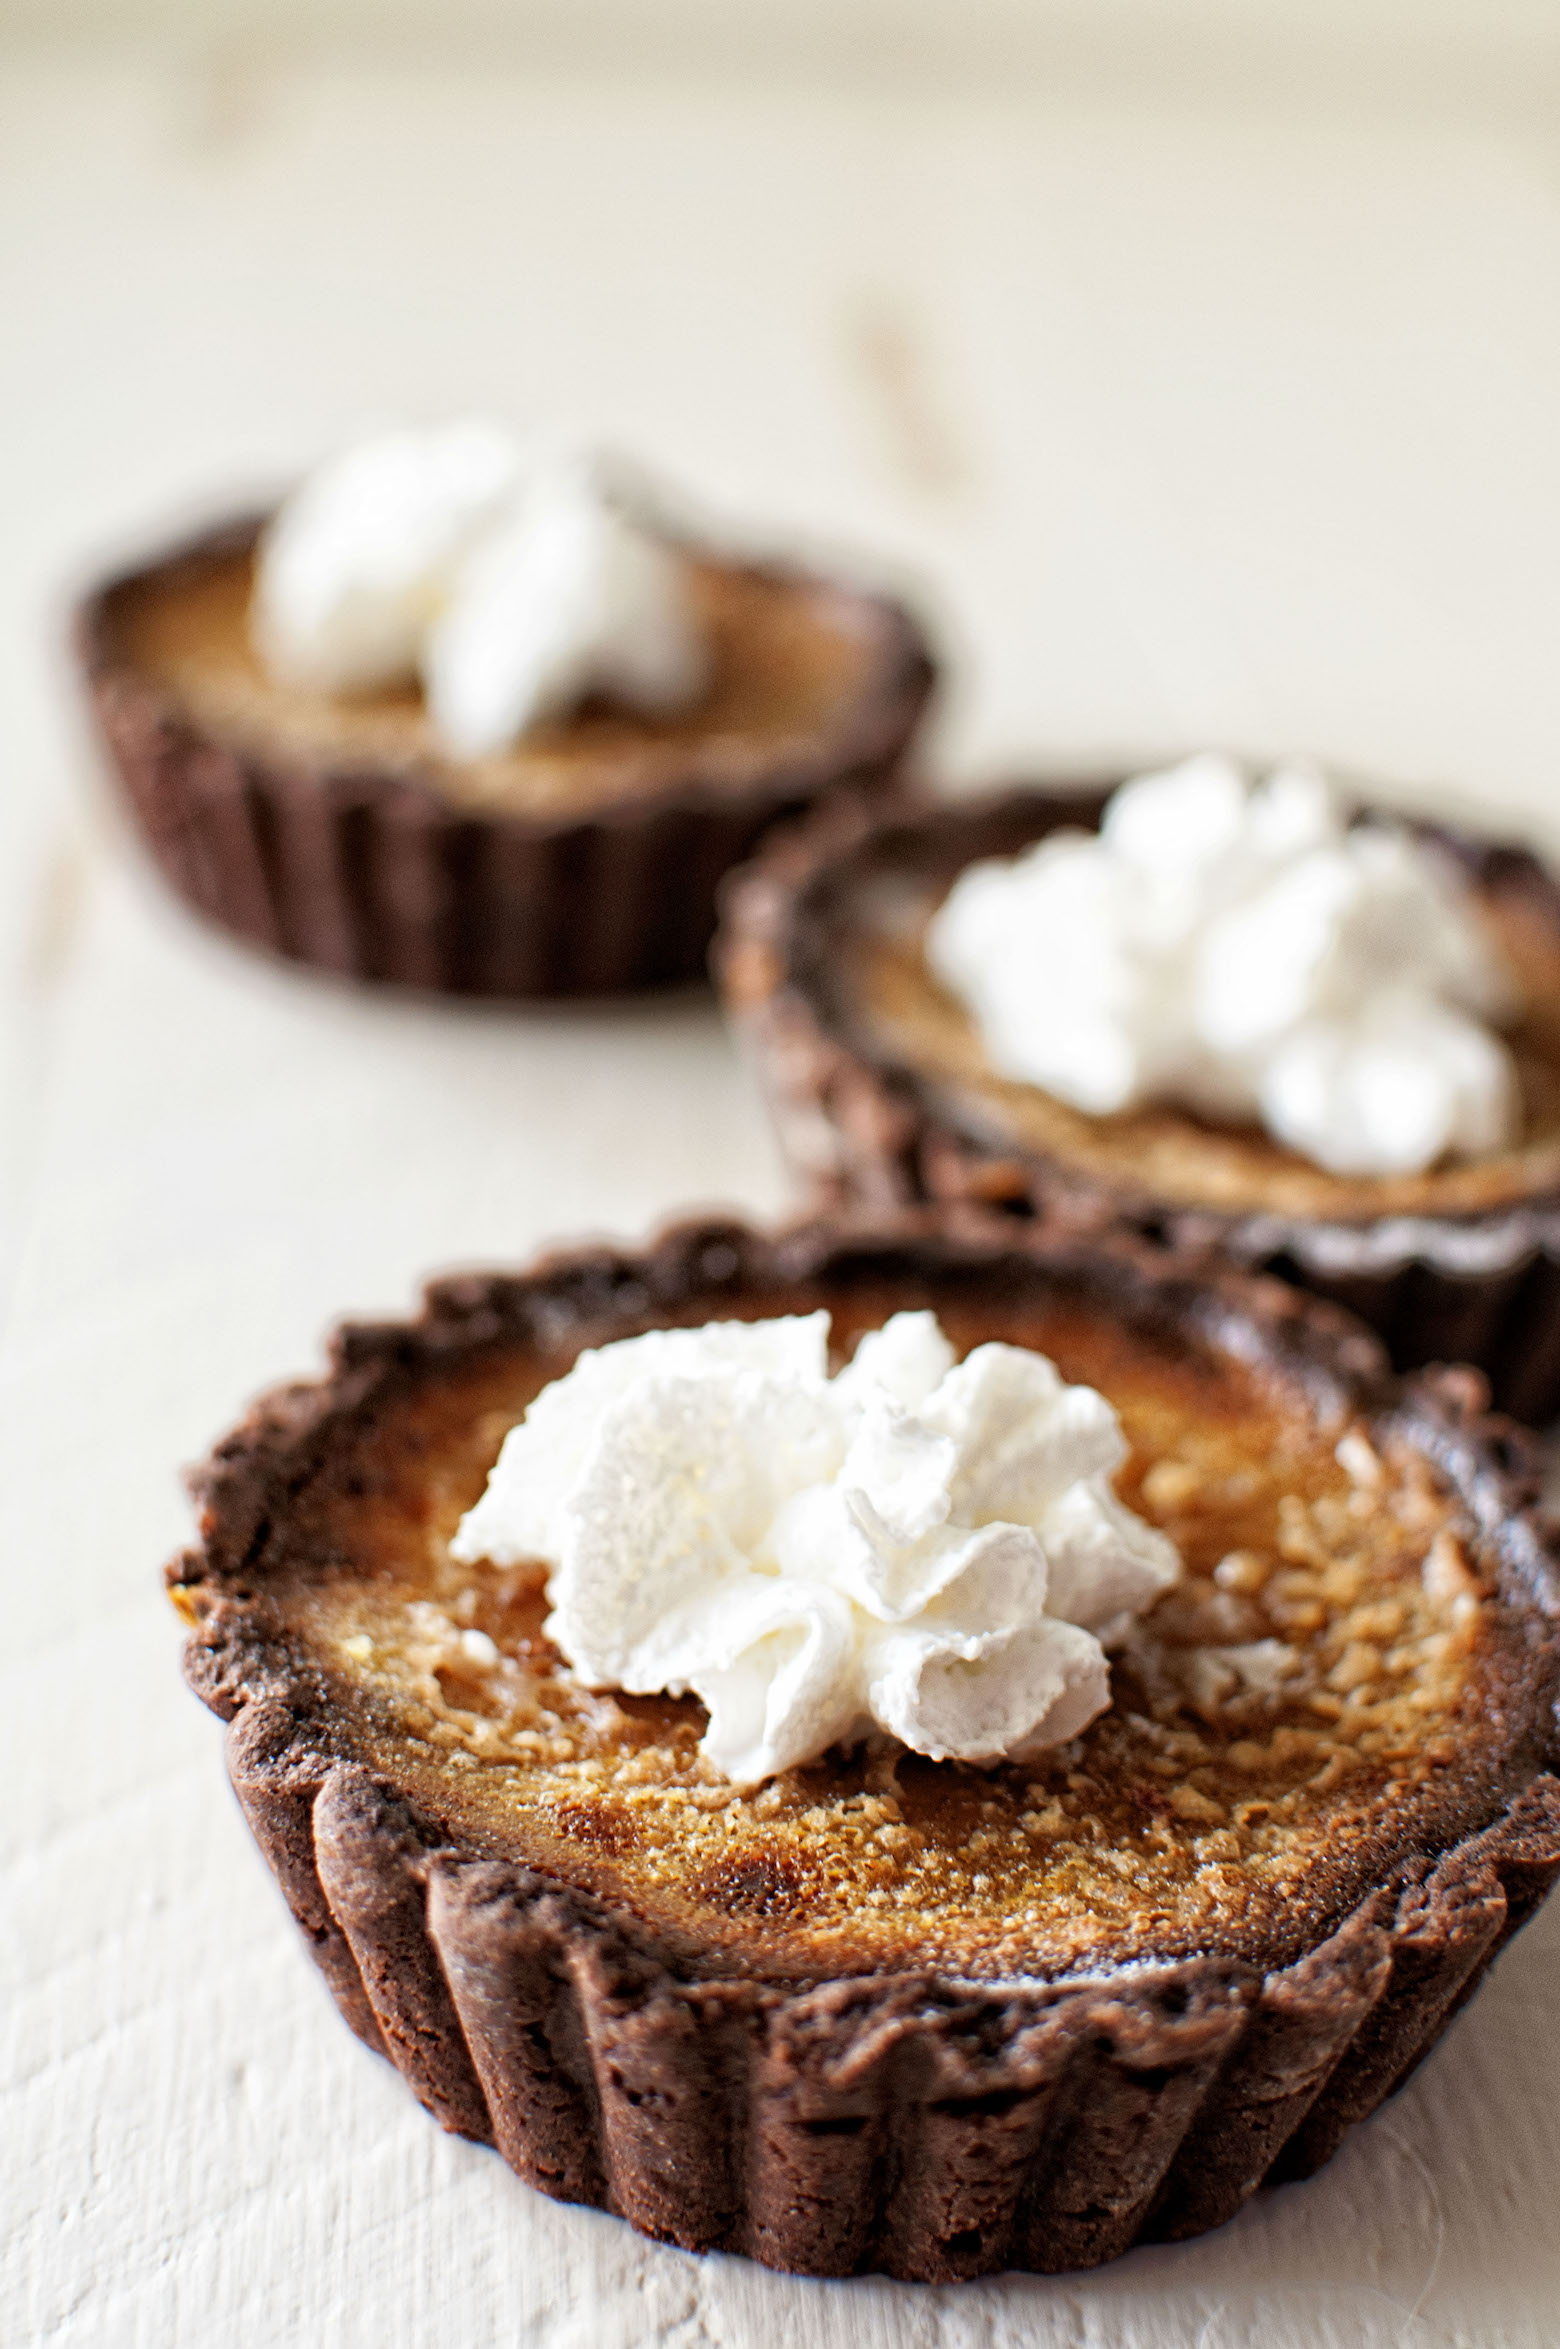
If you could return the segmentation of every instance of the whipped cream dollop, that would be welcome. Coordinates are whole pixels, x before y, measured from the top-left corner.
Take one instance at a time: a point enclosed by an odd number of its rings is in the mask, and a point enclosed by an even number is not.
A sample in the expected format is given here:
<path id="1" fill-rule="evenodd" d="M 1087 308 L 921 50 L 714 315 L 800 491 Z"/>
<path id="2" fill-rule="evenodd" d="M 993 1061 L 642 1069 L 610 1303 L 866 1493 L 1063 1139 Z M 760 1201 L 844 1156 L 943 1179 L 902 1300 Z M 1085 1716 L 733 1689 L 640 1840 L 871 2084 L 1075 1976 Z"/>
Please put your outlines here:
<path id="1" fill-rule="evenodd" d="M 656 716 L 693 705 L 708 686 L 709 656 L 693 611 L 685 568 L 666 538 L 636 519 L 634 490 L 621 468 L 581 449 L 527 452 L 497 426 L 472 419 L 432 429 L 390 432 L 321 464 L 286 500 L 261 538 L 250 625 L 260 657 L 278 681 L 333 695 L 358 694 L 421 680 L 434 732 L 453 755 L 473 758 L 497 752 L 593 693 Z"/>
<path id="2" fill-rule="evenodd" d="M 805 1316 L 648 1333 L 583 1353 L 569 1373 L 539 1394 L 505 1442 L 484 1496 L 462 1521 L 451 1547 L 458 1560 L 550 1565 L 548 1634 L 586 1682 L 636 1693 L 695 1691 L 711 1716 L 701 1751 L 733 1782 L 747 1786 L 877 1728 L 930 1758 L 986 1762 L 1024 1756 L 1072 1737 L 1109 1703 L 1107 1649 L 1181 1572 L 1174 1546 L 1120 1503 L 1109 1482 L 1127 1450 L 1113 1408 L 1093 1389 L 1065 1384 L 1049 1360 L 1024 1348 L 986 1343 L 959 1362 L 932 1312 L 902 1312 L 861 1340 L 851 1364 L 829 1377 L 827 1312 Z"/>
<path id="3" fill-rule="evenodd" d="M 1520 1125 L 1512 1056 L 1492 1026 L 1516 1013 L 1515 987 L 1449 860 L 1387 821 L 1352 824 L 1329 782 L 1309 767 L 1285 764 L 1254 783 L 1230 760 L 1209 754 L 1123 785 L 1111 798 L 1098 834 L 1058 831 L 1014 860 L 976 863 L 960 877 L 928 927 L 927 956 L 936 974 L 973 1011 L 992 1067 L 1098 1116 L 1173 1101 L 1216 1121 L 1261 1123 L 1277 1140 L 1338 1175 L 1418 1173 L 1446 1157 L 1483 1155 L 1511 1144 Z"/>

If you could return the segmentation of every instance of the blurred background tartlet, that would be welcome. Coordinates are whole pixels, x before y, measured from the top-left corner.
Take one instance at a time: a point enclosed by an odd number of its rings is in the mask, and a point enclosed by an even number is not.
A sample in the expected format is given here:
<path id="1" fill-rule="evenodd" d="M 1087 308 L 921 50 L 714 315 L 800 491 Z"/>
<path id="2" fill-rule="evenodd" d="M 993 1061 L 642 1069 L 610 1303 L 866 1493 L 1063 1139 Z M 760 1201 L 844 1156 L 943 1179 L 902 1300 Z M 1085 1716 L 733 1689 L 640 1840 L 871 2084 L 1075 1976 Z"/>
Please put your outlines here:
<path id="1" fill-rule="evenodd" d="M 271 515 L 239 518 L 105 582 L 85 602 L 77 636 L 98 724 L 129 807 L 164 877 L 191 906 L 256 946 L 342 976 L 459 994 L 516 998 L 621 992 L 702 978 L 719 880 L 769 826 L 848 785 L 871 791 L 891 776 L 920 720 L 934 676 L 927 640 L 903 604 L 863 586 L 682 538 L 635 508 L 609 467 L 584 455 L 527 459 L 475 423 L 386 436 L 330 460 Z"/>

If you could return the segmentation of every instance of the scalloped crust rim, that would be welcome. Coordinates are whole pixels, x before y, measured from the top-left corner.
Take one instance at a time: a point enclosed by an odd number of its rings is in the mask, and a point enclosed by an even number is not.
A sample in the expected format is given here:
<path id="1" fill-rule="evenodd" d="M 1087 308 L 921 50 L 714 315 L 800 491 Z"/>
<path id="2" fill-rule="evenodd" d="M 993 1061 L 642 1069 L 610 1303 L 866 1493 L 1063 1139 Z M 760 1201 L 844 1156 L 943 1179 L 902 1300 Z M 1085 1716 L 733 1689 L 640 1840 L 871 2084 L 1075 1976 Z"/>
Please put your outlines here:
<path id="1" fill-rule="evenodd" d="M 1536 1454 L 1520 1431 L 1480 1415 L 1477 1382 L 1454 1372 L 1393 1380 L 1377 1343 L 1339 1312 L 1268 1281 L 1197 1276 L 1144 1250 L 1060 1249 L 904 1227 L 874 1235 L 810 1227 L 772 1238 L 711 1221 L 679 1227 L 637 1256 L 601 1249 L 545 1260 L 530 1273 L 437 1282 L 417 1323 L 344 1327 L 333 1340 L 330 1377 L 266 1396 L 191 1480 L 203 1507 L 203 1544 L 169 1566 L 170 1582 L 202 1586 L 211 1615 L 185 1654 L 190 1683 L 228 1723 L 228 1769 L 246 1818 L 346 2019 L 447 2129 L 494 2146 L 522 2179 L 555 2197 L 615 2210 L 648 2236 L 814 2275 L 880 2272 L 920 2281 L 1094 2266 L 1140 2241 L 1192 2236 L 1229 2218 L 1263 2181 L 1307 2175 L 1404 2079 L 1560 1871 L 1560 1794 L 1552 1720 L 1531 1725 L 1532 1775 L 1479 1830 L 1441 1854 L 1411 1853 L 1297 1961 L 1272 1972 L 1216 1955 L 1055 1980 L 978 1980 L 925 1971 L 798 1981 L 703 1976 L 636 1921 L 565 1881 L 464 1849 L 343 1747 L 302 1660 L 283 1661 L 257 1621 L 266 1549 L 294 1494 L 329 1466 L 334 1432 L 403 1385 L 494 1345 L 545 1342 L 708 1294 L 712 1313 L 745 1289 L 958 1272 L 1080 1284 L 1142 1322 L 1226 1344 L 1306 1382 L 1320 1407 L 1361 1407 L 1430 1453 L 1467 1506 L 1506 1595 L 1539 1619 L 1560 1617 L 1560 1576 L 1536 1498 Z"/>
<path id="2" fill-rule="evenodd" d="M 909 612 L 887 598 L 862 595 L 883 623 L 884 660 L 869 693 L 806 757 L 789 762 L 758 788 L 730 794 L 691 785 L 604 809 L 587 820 L 539 819 L 459 808 L 419 775 L 276 762 L 200 728 L 176 698 L 124 658 L 114 626 L 114 603 L 129 588 L 161 571 L 226 561 L 252 544 L 265 518 L 249 514 L 206 532 L 96 587 L 79 610 L 75 639 L 98 728 L 133 815 L 165 880 L 190 907 L 252 945 L 344 978 L 440 992 L 510 999 L 603 994 L 666 986 L 704 977 L 719 881 L 778 819 L 795 816 L 844 786 L 872 792 L 887 783 L 920 719 L 935 677 L 927 646 Z"/>
<path id="3" fill-rule="evenodd" d="M 1128 1185 L 1114 1186 L 960 1123 L 913 1066 L 877 1051 L 841 1002 L 836 985 L 832 912 L 844 884 L 874 861 L 929 847 L 931 869 L 950 873 L 981 856 L 1010 855 L 1059 824 L 1095 826 L 1116 779 L 1073 789 L 1019 790 L 956 805 L 909 801 L 828 809 L 781 836 L 725 884 L 715 964 L 725 998 L 751 1043 L 785 1153 L 819 1209 L 883 1214 L 924 1204 L 976 1204 L 1055 1220 L 1073 1231 L 1125 1229 L 1213 1259 L 1279 1275 L 1349 1308 L 1379 1332 L 1400 1369 L 1437 1361 L 1469 1362 L 1487 1375 L 1498 1407 L 1538 1426 L 1560 1413 L 1560 1191 L 1482 1214 L 1347 1221 L 1176 1207 Z M 1427 823 L 1417 828 L 1450 850 L 1473 876 L 1515 880 L 1544 894 L 1560 929 L 1560 886 L 1528 852 Z"/>

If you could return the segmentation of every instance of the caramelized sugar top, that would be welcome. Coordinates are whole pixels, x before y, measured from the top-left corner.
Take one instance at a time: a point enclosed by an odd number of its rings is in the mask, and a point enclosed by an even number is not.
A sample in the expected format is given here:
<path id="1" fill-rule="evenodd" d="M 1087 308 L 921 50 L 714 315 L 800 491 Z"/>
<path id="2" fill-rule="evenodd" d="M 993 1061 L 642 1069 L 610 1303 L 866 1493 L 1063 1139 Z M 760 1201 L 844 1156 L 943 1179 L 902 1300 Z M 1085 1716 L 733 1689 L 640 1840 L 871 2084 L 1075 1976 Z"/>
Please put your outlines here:
<path id="1" fill-rule="evenodd" d="M 1479 902 L 1497 944 L 1515 972 L 1528 1006 L 1523 1024 L 1508 1038 L 1517 1064 L 1523 1107 L 1523 1136 L 1514 1148 L 1481 1160 L 1447 1164 L 1413 1176 L 1335 1176 L 1255 1128 L 1216 1126 L 1174 1106 L 1157 1105 L 1109 1116 L 1093 1116 L 1034 1086 L 1002 1077 L 990 1067 L 974 1017 L 939 982 L 926 963 L 922 942 L 938 893 L 896 880 L 859 891 L 852 904 L 852 929 L 841 938 L 837 983 L 850 1025 L 877 1053 L 930 1079 L 962 1127 L 994 1147 L 1037 1152 L 1079 1173 L 1186 1207 L 1347 1219 L 1478 1212 L 1518 1202 L 1560 1185 L 1560 936 L 1530 902 L 1511 893 Z"/>
<path id="2" fill-rule="evenodd" d="M 660 720 L 593 705 L 570 718 L 537 729 L 506 752 L 472 760 L 454 759 L 440 746 L 414 687 L 346 699 L 277 685 L 263 669 L 250 643 L 251 554 L 178 558 L 123 585 L 113 598 L 112 623 L 123 657 L 169 692 L 203 730 L 253 752 L 337 771 L 410 773 L 462 805 L 538 818 L 692 786 L 733 795 L 759 785 L 772 770 L 816 753 L 820 737 L 838 730 L 885 675 L 889 622 L 880 606 L 824 581 L 690 557 L 687 569 L 697 618 L 713 657 L 713 684 L 696 709 Z"/>
<path id="3" fill-rule="evenodd" d="M 456 1565 L 446 1545 L 526 1400 L 570 1360 L 497 1352 L 438 1383 L 426 1379 L 357 1433 L 353 1453 L 299 1497 L 279 1534 L 278 1627 L 321 1675 L 349 1744 L 470 1845 L 563 1875 L 633 1909 L 693 1962 L 799 1975 L 858 1964 L 937 1965 L 978 1973 L 1059 1972 L 1092 1962 L 1220 1948 L 1266 1957 L 1302 1948 L 1407 1851 L 1437 1848 L 1489 1815 L 1495 1797 L 1471 1780 L 1470 1739 L 1501 1685 L 1495 1610 L 1472 1574 L 1460 1515 L 1412 1450 L 1378 1448 L 1362 1425 L 1320 1424 L 1302 1398 L 1229 1359 L 1149 1343 L 1065 1306 L 1014 1312 L 904 1290 L 852 1293 L 834 1319 L 841 1356 L 894 1309 L 930 1301 L 961 1352 L 994 1337 L 1035 1346 L 1112 1399 L 1132 1446 L 1119 1491 L 1179 1544 L 1187 1571 L 1114 1666 L 1112 1707 L 1078 1739 L 1033 1764 L 988 1769 L 924 1761 L 890 1744 L 826 1758 L 744 1795 L 698 1757 L 704 1715 L 697 1701 L 591 1692 L 576 1686 L 545 1636 L 541 1571 Z M 831 1302 L 810 1295 L 744 1301 L 752 1316 Z"/>

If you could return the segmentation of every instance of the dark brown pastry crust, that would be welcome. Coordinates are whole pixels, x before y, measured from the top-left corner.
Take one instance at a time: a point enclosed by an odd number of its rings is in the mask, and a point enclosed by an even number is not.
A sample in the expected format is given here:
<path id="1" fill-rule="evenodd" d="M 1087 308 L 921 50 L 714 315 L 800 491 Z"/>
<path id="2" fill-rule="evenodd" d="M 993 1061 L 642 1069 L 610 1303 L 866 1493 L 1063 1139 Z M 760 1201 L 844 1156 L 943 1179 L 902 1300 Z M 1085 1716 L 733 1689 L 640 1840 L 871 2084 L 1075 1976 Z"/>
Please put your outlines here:
<path id="1" fill-rule="evenodd" d="M 1040 1217 L 1073 1232 L 1124 1228 L 1194 1253 L 1278 1275 L 1349 1308 L 1379 1332 L 1399 1369 L 1437 1361 L 1469 1362 L 1487 1375 L 1498 1407 L 1536 1426 L 1560 1412 L 1560 1191 L 1549 1188 L 1481 1212 L 1379 1216 L 1363 1220 L 1175 1204 L 1127 1181 L 1109 1182 L 983 1129 L 926 1074 L 870 1036 L 839 982 L 839 946 L 851 892 L 873 873 L 907 865 L 945 880 L 981 856 L 1010 856 L 1062 824 L 1093 828 L 1119 776 L 1074 787 L 1018 790 L 971 802 L 841 806 L 783 834 L 726 885 L 714 963 L 726 1002 L 752 1043 L 784 1148 L 818 1208 L 878 1214 L 933 1204 L 977 1204 Z M 1528 894 L 1560 931 L 1560 886 L 1528 852 L 1429 824 L 1418 827 L 1457 857 L 1475 883 L 1496 882 Z"/>
<path id="2" fill-rule="evenodd" d="M 513 999 L 615 993 L 703 977 L 719 879 L 779 817 L 800 813 L 843 784 L 871 790 L 889 778 L 918 722 L 934 681 L 929 653 L 914 620 L 895 602 L 859 593 L 860 612 L 882 640 L 869 684 L 807 748 L 733 789 L 703 775 L 584 811 L 538 817 L 458 804 L 414 767 L 395 772 L 267 754 L 203 726 L 164 683 L 146 674 L 127 653 L 117 615 L 125 599 L 158 578 L 231 564 L 253 547 L 264 518 L 250 515 L 213 529 L 101 584 L 81 606 L 75 636 L 95 714 L 112 763 L 158 867 L 179 896 L 218 925 L 271 952 L 347 978 L 452 993 Z M 802 579 L 775 566 L 762 576 Z"/>
<path id="3" fill-rule="evenodd" d="M 814 1227 L 773 1238 L 710 1222 L 676 1228 L 639 1256 L 603 1249 L 547 1260 L 527 1274 L 449 1279 L 432 1287 L 418 1323 L 342 1329 L 327 1381 L 266 1397 L 195 1476 L 204 1540 L 168 1569 L 181 1610 L 200 1627 L 185 1656 L 191 1684 L 229 1724 L 229 1765 L 240 1802 L 349 2023 L 390 2058 L 445 2127 L 495 2145 L 520 2176 L 555 2196 L 613 2208 L 651 2236 L 822 2275 L 877 2270 L 924 2280 L 1094 2265 L 1141 2239 L 1192 2235 L 1229 2217 L 1266 2177 L 1306 2174 L 1417 2064 L 1496 1951 L 1560 1873 L 1560 1790 L 1554 1700 L 1560 1584 L 1549 1527 L 1534 1513 L 1535 1457 L 1517 1430 L 1482 1417 L 1480 1382 L 1461 1372 L 1394 1381 L 1370 1335 L 1327 1306 L 1237 1275 L 1200 1280 L 1166 1257 L 907 1228 L 874 1235 Z M 1413 1850 L 1277 1971 L 1218 1951 L 1063 1978 L 978 1979 L 922 1968 L 801 1978 L 752 1965 L 701 1966 L 650 1928 L 559 1876 L 469 1847 L 356 1756 L 268 1600 L 295 1495 L 331 1470 L 343 1430 L 391 1394 L 504 1345 L 560 1346 L 695 1304 L 715 1316 L 750 1294 L 905 1279 L 1061 1284 L 1109 1301 L 1135 1326 L 1241 1351 L 1315 1393 L 1319 1410 L 1359 1407 L 1431 1458 L 1472 1522 L 1485 1569 L 1530 1644 L 1487 1755 L 1465 1756 L 1471 1830 L 1443 1850 Z"/>

